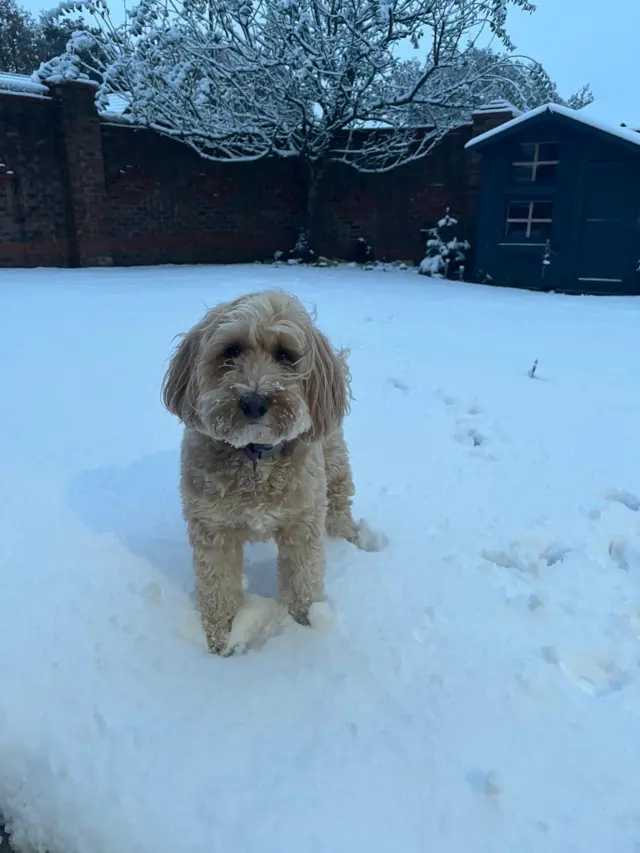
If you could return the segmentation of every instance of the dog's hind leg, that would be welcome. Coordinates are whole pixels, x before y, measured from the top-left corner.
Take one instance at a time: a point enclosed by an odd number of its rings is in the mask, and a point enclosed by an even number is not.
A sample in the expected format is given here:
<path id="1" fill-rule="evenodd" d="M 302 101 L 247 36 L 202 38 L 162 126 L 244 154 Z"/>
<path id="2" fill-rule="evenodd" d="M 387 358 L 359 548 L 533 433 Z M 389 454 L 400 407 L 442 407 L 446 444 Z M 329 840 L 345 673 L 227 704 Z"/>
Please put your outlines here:
<path id="1" fill-rule="evenodd" d="M 352 513 L 352 500 L 355 490 L 348 452 L 343 433 L 341 429 L 327 438 L 324 445 L 325 467 L 327 482 L 327 510 L 326 527 L 327 533 L 331 538 L 344 539 L 352 543 L 362 550 L 373 551 L 380 550 L 386 543 L 386 537 L 372 530 L 362 518 L 358 524 L 354 521 Z"/>
<path id="2" fill-rule="evenodd" d="M 342 538 L 355 544 L 357 539 L 358 529 L 352 515 L 352 500 L 355 490 L 347 447 L 341 430 L 335 432 L 326 439 L 324 445 L 324 456 L 327 485 L 327 506 L 326 529 L 329 536 L 333 538 Z"/>
<path id="3" fill-rule="evenodd" d="M 290 521 L 284 528 L 276 533 L 275 538 L 278 548 L 278 565 L 279 599 L 287 608 L 292 617 L 299 623 L 305 625 L 309 625 L 309 611 L 312 604 L 323 601 L 324 595 L 324 582 L 325 560 L 323 535 L 324 507 L 320 506 L 315 511 L 304 513 Z"/>

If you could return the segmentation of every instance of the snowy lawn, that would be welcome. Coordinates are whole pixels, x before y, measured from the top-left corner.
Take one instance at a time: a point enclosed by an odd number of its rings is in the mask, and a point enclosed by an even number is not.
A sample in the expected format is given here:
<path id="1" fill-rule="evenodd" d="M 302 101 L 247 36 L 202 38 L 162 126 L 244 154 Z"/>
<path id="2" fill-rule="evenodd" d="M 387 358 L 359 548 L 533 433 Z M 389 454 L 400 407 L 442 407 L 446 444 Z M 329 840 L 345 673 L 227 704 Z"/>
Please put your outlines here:
<path id="1" fill-rule="evenodd" d="M 0 295 L 0 809 L 21 839 L 51 853 L 452 853 L 633 853 L 640 848 L 640 300 L 564 297 L 433 282 L 413 272 L 249 267 L 2 271 Z M 319 323 L 335 343 L 350 346 L 355 400 L 346 428 L 358 490 L 355 511 L 390 537 L 386 551 L 370 555 L 338 542 L 328 547 L 328 590 L 335 621 L 312 629 L 267 623 L 246 654 L 224 660 L 208 655 L 192 598 L 193 578 L 178 497 L 179 424 L 160 406 L 159 387 L 175 333 L 185 330 L 213 303 L 248 290 L 284 286 L 318 307 Z M 249 593 L 269 597 L 275 590 L 274 547 L 249 548 Z M 254 599 L 248 616 L 269 617 L 272 611 Z M 526 375 L 537 357 L 536 379 Z"/>

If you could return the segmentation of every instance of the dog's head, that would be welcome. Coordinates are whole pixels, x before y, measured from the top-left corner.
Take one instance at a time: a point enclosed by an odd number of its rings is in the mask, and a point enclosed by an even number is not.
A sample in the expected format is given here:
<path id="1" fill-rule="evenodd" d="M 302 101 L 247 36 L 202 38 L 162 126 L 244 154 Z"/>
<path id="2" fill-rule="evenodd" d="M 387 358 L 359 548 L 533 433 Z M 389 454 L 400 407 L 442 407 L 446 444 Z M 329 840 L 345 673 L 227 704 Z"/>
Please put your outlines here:
<path id="1" fill-rule="evenodd" d="M 302 436 L 315 440 L 325 437 L 339 424 L 349 408 L 349 375 L 343 351 L 336 353 L 297 298 L 279 290 L 246 295 L 232 302 L 218 305 L 184 336 L 169 365 L 163 384 L 163 400 L 166 407 L 186 424 L 216 440 L 241 448 L 251 444 L 276 444 Z"/>

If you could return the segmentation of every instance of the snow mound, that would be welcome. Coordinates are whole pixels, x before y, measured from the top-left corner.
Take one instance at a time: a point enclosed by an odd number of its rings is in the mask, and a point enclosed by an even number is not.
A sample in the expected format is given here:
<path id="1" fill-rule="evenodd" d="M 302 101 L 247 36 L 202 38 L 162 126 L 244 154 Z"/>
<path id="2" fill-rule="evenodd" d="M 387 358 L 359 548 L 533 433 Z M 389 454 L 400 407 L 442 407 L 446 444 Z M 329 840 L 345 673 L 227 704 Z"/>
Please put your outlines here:
<path id="1" fill-rule="evenodd" d="M 261 596 L 249 594 L 233 622 L 225 654 L 244 652 L 251 648 L 260 648 L 266 640 L 278 633 L 289 615 L 281 608 L 276 601 Z"/>

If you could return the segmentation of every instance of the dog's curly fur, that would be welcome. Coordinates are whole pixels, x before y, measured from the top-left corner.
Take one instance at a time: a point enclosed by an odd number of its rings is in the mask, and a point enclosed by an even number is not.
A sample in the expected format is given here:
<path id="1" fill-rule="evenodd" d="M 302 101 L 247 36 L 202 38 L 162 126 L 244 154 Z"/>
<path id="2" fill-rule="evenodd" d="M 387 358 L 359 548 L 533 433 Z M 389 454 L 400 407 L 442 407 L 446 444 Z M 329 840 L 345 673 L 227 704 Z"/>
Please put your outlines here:
<path id="1" fill-rule="evenodd" d="M 198 604 L 210 651 L 225 654 L 232 622 L 243 601 L 243 545 L 248 542 L 274 538 L 278 548 L 279 597 L 296 621 L 307 625 L 310 606 L 324 596 L 324 535 L 345 539 L 366 550 L 375 550 L 381 542 L 362 520 L 357 526 L 350 512 L 354 488 L 342 423 L 350 404 L 350 378 L 344 350 L 336 353 L 297 298 L 277 290 L 246 295 L 213 308 L 184 336 L 171 360 L 163 384 L 163 404 L 185 424 L 181 458 L 181 496 L 194 558 Z M 257 393 L 267 404 L 266 412 L 243 414 L 242 401 Z M 269 445 L 275 452 L 258 460 L 250 447 Z"/>

